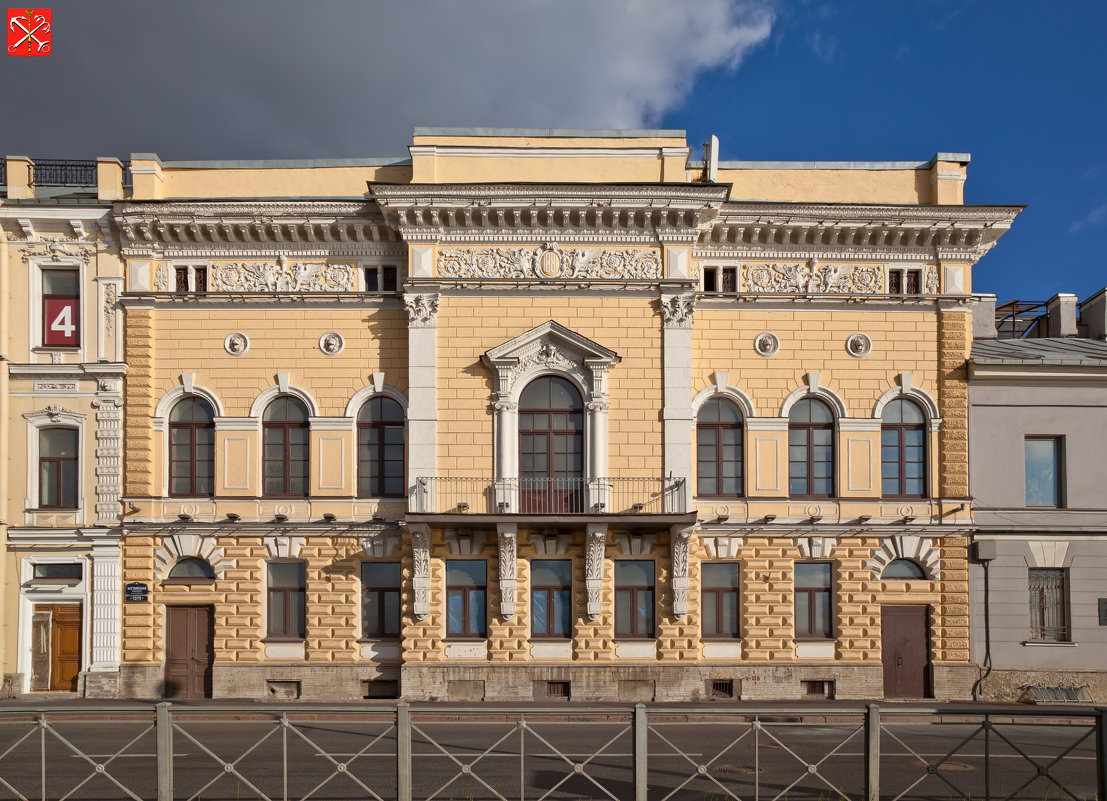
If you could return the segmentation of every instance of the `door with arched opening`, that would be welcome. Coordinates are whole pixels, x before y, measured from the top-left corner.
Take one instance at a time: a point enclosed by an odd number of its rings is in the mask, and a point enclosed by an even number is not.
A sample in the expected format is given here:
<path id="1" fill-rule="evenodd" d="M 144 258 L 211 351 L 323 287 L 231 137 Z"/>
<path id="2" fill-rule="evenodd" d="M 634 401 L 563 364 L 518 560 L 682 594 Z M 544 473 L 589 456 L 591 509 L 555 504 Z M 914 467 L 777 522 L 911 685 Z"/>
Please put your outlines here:
<path id="1" fill-rule="evenodd" d="M 524 513 L 554 514 L 583 512 L 584 498 L 584 406 L 580 392 L 566 379 L 554 376 L 545 376 L 534 380 L 522 392 L 519 409 L 520 511 Z"/>

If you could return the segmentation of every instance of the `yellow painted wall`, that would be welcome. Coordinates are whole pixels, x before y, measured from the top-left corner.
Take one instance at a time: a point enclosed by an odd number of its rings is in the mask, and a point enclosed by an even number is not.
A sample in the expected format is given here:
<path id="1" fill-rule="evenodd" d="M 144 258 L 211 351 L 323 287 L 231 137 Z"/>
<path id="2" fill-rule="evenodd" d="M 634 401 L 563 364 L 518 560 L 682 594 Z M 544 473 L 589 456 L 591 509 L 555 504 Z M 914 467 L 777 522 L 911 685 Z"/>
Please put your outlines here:
<path id="1" fill-rule="evenodd" d="M 608 425 L 608 454 L 609 476 L 660 476 L 662 468 L 662 430 L 658 412 L 662 408 L 661 319 L 650 300 L 620 297 L 573 297 L 557 294 L 552 296 L 442 297 L 437 318 L 438 465 L 441 475 L 492 475 L 493 455 L 492 376 L 480 360 L 483 353 L 552 319 L 618 354 L 621 360 L 607 376 L 611 403 Z"/>
<path id="2" fill-rule="evenodd" d="M 729 200 L 736 201 L 826 202 L 861 203 L 901 203 L 914 204 L 931 202 L 932 194 L 929 169 L 869 170 L 858 169 L 842 170 L 816 169 L 719 169 L 718 182 L 732 184 Z"/>

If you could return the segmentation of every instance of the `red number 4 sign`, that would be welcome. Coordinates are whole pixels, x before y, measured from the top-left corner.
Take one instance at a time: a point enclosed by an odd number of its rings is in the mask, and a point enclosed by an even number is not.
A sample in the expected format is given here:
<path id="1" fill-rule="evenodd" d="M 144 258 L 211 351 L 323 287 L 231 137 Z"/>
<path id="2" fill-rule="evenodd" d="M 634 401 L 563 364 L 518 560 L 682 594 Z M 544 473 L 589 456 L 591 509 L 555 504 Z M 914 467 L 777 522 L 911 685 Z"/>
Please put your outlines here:
<path id="1" fill-rule="evenodd" d="M 7 51 L 10 56 L 45 56 L 51 53 L 51 33 L 52 9 L 7 9 Z"/>

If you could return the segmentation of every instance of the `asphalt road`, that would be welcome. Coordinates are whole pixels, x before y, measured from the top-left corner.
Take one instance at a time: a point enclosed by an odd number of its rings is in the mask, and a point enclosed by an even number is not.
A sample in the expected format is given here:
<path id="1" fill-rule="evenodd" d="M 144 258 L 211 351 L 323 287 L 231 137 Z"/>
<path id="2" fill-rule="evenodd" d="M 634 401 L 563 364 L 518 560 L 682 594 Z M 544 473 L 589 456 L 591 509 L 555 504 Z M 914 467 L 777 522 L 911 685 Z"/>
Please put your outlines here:
<path id="1" fill-rule="evenodd" d="M 395 730 L 388 714 L 373 720 L 347 718 L 325 720 L 297 714 L 288 728 L 260 719 L 210 720 L 199 710 L 199 717 L 181 716 L 174 734 L 174 796 L 206 801 L 269 798 L 292 798 L 333 799 L 396 798 Z M 462 723 L 413 714 L 412 752 L 414 797 L 418 799 L 536 799 L 633 799 L 633 745 L 629 719 L 584 722 L 529 714 L 526 729 L 509 720 Z M 727 798 L 832 801 L 863 798 L 865 736 L 858 723 L 767 722 L 759 731 L 736 719 L 694 723 L 652 715 L 648 743 L 649 800 L 704 801 Z M 985 781 L 991 798 L 1094 799 L 1096 791 L 1094 732 L 1053 765 L 1054 761 L 1089 731 L 1088 726 L 1000 724 L 989 737 L 990 760 L 985 771 L 983 734 L 976 725 L 957 723 L 890 723 L 881 737 L 881 797 L 889 799 L 985 799 Z M 106 723 L 75 719 L 42 729 L 33 722 L 0 723 L 0 798 L 157 799 L 156 746 L 152 722 L 121 719 Z M 1039 764 L 1055 779 L 1039 775 Z"/>

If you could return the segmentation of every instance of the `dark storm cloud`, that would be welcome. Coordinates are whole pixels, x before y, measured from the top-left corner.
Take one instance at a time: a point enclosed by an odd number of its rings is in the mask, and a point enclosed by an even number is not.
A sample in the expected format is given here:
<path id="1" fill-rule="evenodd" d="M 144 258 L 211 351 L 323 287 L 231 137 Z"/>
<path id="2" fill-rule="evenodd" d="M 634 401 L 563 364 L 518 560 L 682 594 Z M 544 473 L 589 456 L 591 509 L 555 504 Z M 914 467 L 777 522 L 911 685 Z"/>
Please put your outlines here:
<path id="1" fill-rule="evenodd" d="M 706 69 L 737 66 L 748 50 L 768 37 L 773 19 L 767 5 L 720 0 L 689 3 L 618 0 L 407 2 L 402 3 L 261 1 L 237 2 L 75 2 L 54 0 L 53 54 L 46 58 L 3 57 L 0 84 L 6 102 L 0 137 L 6 154 L 78 158 L 154 151 L 166 159 L 404 156 L 414 125 L 533 127 L 642 127 L 678 105 L 697 74 Z"/>

